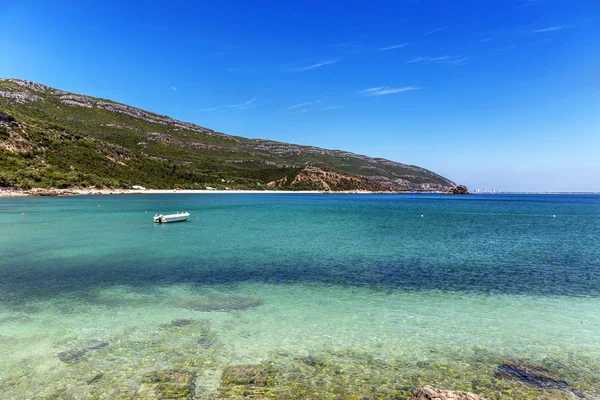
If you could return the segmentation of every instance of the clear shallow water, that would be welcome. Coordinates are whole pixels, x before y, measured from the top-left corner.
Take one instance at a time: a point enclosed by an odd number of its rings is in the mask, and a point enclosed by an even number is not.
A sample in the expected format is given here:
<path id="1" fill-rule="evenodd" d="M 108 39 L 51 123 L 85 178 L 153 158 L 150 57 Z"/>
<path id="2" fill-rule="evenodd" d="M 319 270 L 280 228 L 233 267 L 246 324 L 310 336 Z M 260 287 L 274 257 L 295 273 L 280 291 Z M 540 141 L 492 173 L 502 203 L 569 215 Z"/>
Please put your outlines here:
<path id="1" fill-rule="evenodd" d="M 269 364 L 276 373 L 271 397 L 302 398 L 402 398 L 415 386 L 426 384 L 481 393 L 491 398 L 572 398 L 573 391 L 543 390 L 496 376 L 497 368 L 506 358 L 541 365 L 591 399 L 600 394 L 600 201 L 599 195 L 508 195 L 455 197 L 427 195 L 174 195 L 0 199 L 0 398 L 132 398 L 146 372 L 176 368 L 195 372 L 196 398 L 233 395 L 219 388 L 222 369 L 235 364 Z M 190 302 L 208 298 L 218 302 L 232 297 L 260 301 L 260 305 L 240 310 L 210 311 L 190 307 Z M 152 225 L 152 214 L 185 210 L 193 215 L 188 223 Z M 109 345 L 86 353 L 72 363 L 64 363 L 57 354 L 86 346 L 89 340 L 103 340 Z M 168 326 L 177 319 L 196 321 L 184 326 Z"/>

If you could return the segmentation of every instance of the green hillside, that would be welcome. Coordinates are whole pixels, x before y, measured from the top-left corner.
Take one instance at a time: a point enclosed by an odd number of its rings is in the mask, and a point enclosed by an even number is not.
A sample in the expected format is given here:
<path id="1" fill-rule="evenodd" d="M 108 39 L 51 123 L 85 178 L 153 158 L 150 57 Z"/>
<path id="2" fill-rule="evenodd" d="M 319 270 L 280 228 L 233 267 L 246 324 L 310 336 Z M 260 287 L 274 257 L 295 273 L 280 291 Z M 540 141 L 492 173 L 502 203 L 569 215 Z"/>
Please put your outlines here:
<path id="1" fill-rule="evenodd" d="M 208 186 L 220 188 L 255 189 L 274 187 L 292 189 L 304 189 L 329 187 L 333 190 L 446 190 L 456 185 L 451 181 L 423 168 L 346 152 L 257 139 L 248 139 L 224 134 L 202 127 L 107 100 L 57 90 L 41 84 L 15 79 L 2 79 L 0 83 L 0 187 L 50 187 L 63 188 L 79 186 L 126 188 L 136 184 L 158 189 L 183 188 L 202 189 Z M 324 185 L 320 180 L 335 176 L 335 180 Z M 308 176 L 318 170 L 313 181 Z"/>

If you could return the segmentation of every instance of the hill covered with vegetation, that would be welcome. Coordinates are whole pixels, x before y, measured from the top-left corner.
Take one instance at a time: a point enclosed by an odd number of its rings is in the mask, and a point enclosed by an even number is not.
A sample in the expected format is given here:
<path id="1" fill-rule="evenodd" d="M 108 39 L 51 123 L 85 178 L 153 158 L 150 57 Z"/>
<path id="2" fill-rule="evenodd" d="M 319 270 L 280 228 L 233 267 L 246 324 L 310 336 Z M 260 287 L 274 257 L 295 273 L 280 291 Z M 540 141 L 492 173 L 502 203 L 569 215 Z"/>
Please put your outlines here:
<path id="1" fill-rule="evenodd" d="M 16 79 L 0 79 L 0 187 L 41 188 L 98 187 L 127 188 L 137 184 L 157 189 L 187 188 L 200 189 L 207 187 L 241 189 L 285 189 L 415 191 L 446 191 L 456 186 L 453 182 L 428 170 L 419 167 L 342 151 L 227 135 L 210 129 L 107 100 L 58 90 L 42 84 Z"/>

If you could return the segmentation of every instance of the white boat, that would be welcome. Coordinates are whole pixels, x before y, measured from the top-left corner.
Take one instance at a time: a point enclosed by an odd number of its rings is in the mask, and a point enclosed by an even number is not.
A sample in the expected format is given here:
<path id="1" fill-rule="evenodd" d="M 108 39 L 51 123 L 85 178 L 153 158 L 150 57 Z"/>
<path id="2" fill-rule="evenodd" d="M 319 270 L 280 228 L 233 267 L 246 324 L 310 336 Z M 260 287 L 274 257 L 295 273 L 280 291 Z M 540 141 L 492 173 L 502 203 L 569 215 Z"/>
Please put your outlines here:
<path id="1" fill-rule="evenodd" d="M 156 214 L 153 218 L 154 222 L 157 223 L 166 223 L 184 221 L 190 216 L 190 214 L 186 212 L 178 212 L 174 214 L 163 215 L 163 214 L 160 215 Z"/>

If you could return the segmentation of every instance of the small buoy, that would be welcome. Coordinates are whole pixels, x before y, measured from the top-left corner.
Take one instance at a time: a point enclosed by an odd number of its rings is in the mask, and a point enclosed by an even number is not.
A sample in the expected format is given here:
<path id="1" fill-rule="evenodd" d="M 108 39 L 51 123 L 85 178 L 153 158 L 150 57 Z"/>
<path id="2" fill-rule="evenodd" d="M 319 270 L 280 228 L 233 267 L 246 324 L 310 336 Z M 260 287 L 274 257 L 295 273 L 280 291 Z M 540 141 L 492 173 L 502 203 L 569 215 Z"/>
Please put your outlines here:
<path id="1" fill-rule="evenodd" d="M 147 209 L 145 212 L 146 213 L 148 213 Z"/>
<path id="2" fill-rule="evenodd" d="M 556 215 L 551 216 L 554 218 L 556 218 Z"/>
<path id="3" fill-rule="evenodd" d="M 424 215 L 419 216 L 422 218 L 424 218 Z"/>
<path id="4" fill-rule="evenodd" d="M 198 219 L 200 218 L 196 218 L 196 221 L 200 220 Z"/>
<path id="5" fill-rule="evenodd" d="M 25 213 L 20 214 L 23 216 L 25 216 Z"/>
<path id="6" fill-rule="evenodd" d="M 99 208 L 100 208 L 100 205 L 96 206 Z"/>

